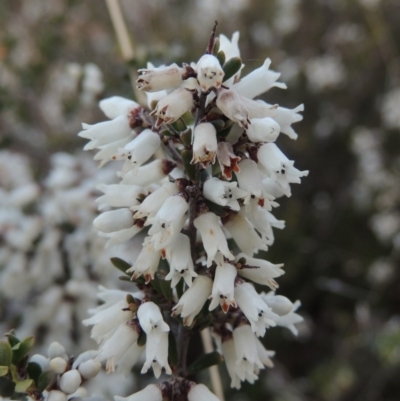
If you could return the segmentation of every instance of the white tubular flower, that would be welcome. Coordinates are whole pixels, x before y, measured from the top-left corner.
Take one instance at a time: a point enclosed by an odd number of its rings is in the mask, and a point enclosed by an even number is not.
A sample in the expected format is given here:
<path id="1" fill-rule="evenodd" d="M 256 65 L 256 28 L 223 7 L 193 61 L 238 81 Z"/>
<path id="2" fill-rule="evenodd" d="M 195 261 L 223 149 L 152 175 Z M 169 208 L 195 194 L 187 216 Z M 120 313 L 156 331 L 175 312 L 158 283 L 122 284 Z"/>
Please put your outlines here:
<path id="1" fill-rule="evenodd" d="M 121 358 L 125 355 L 128 350 L 137 340 L 139 336 L 138 328 L 130 324 L 124 323 L 119 325 L 109 338 L 100 346 L 99 353 L 97 358 L 101 361 L 106 361 L 106 368 L 107 372 L 115 372 L 115 367 L 119 362 Z"/>
<path id="2" fill-rule="evenodd" d="M 131 228 L 133 224 L 133 214 L 129 209 L 125 208 L 105 212 L 100 215 L 93 221 L 93 225 L 97 230 L 102 232 L 109 233 L 119 231 L 125 229 Z"/>
<path id="3" fill-rule="evenodd" d="M 60 389 L 61 390 L 65 393 L 70 394 L 74 393 L 78 388 L 82 382 L 82 378 L 80 374 L 77 369 L 72 369 L 65 373 L 61 376 L 58 384 Z"/>
<path id="4" fill-rule="evenodd" d="M 232 90 L 221 89 L 218 94 L 216 103 L 217 107 L 221 110 L 223 114 L 231 120 L 237 123 L 241 127 L 247 129 L 250 123 L 248 110 L 242 100 L 243 98 L 236 92 Z"/>
<path id="5" fill-rule="evenodd" d="M 237 271 L 236 267 L 229 263 L 223 263 L 217 266 L 213 283 L 212 292 L 210 299 L 212 300 L 209 307 L 210 311 L 214 310 L 218 305 L 220 305 L 225 314 L 228 312 L 230 306 L 237 307 L 234 297 L 234 287 L 235 279 L 237 275 Z"/>
<path id="6" fill-rule="evenodd" d="M 221 348 L 224 359 L 231 381 L 230 387 L 232 388 L 241 389 L 241 380 L 237 372 L 236 367 L 237 356 L 236 353 L 234 340 L 231 338 L 227 340 L 222 342 Z M 258 377 L 253 373 L 251 377 L 247 377 L 247 380 L 252 384 Z"/>
<path id="7" fill-rule="evenodd" d="M 168 182 L 165 183 L 151 194 L 146 197 L 140 205 L 131 207 L 131 211 L 132 210 L 137 212 L 133 215 L 137 219 L 142 219 L 146 218 L 150 219 L 155 216 L 161 207 L 168 197 L 173 195 L 177 193 L 178 189 L 175 183 Z M 149 224 L 147 221 L 145 225 Z"/>
<path id="8" fill-rule="evenodd" d="M 273 362 L 270 358 L 274 357 L 275 355 L 275 351 L 270 351 L 266 349 L 265 348 L 262 343 L 258 338 L 255 338 L 258 356 L 263 365 L 268 367 L 272 369 L 274 365 Z M 258 374 L 257 370 L 255 374 Z"/>
<path id="9" fill-rule="evenodd" d="M 156 108 L 149 115 L 157 115 L 157 120 L 155 126 L 156 128 L 161 126 L 163 124 L 170 124 L 176 121 L 184 114 L 188 111 L 192 109 L 194 104 L 193 99 L 193 95 L 192 90 L 183 87 L 175 90 L 171 93 L 165 97 L 160 100 L 157 104 Z"/>
<path id="10" fill-rule="evenodd" d="M 196 384 L 189 390 L 188 395 L 188 401 L 220 401 L 219 398 L 214 395 L 208 388 L 208 387 L 203 384 Z"/>
<path id="11" fill-rule="evenodd" d="M 126 272 L 128 273 L 132 273 L 132 281 L 143 275 L 147 284 L 150 280 L 154 279 L 154 275 L 157 270 L 161 256 L 161 251 L 155 251 L 153 246 L 150 241 L 150 237 L 146 237 L 143 243 L 143 247 L 138 257 L 133 266 L 129 268 Z"/>
<path id="12" fill-rule="evenodd" d="M 258 199 L 262 197 L 262 181 L 259 170 L 256 163 L 252 160 L 248 159 L 244 159 L 238 164 L 240 171 L 236 175 L 239 183 L 239 187 L 247 193 L 247 195 L 243 203 L 248 204 L 251 198 L 256 198 Z"/>
<path id="13" fill-rule="evenodd" d="M 250 379 L 250 381 L 254 379 L 254 372 L 264 368 L 264 366 L 258 356 L 256 338 L 250 326 L 246 324 L 236 328 L 233 331 L 233 337 L 237 359 L 236 360 L 236 371 L 239 377 L 242 381 Z"/>
<path id="14" fill-rule="evenodd" d="M 287 87 L 284 83 L 276 82 L 281 74 L 270 70 L 269 69 L 271 61 L 268 57 L 262 66 L 257 69 L 253 71 L 243 78 L 237 83 L 232 86 L 232 89 L 236 91 L 243 96 L 252 99 L 264 93 L 273 87 L 278 87 L 282 89 L 286 89 Z"/>
<path id="15" fill-rule="evenodd" d="M 141 74 L 137 80 L 137 87 L 141 90 L 148 92 L 155 92 L 176 87 L 178 87 L 182 82 L 182 77 L 184 70 L 175 63 L 169 66 L 154 68 L 140 69 L 137 71 Z"/>
<path id="16" fill-rule="evenodd" d="M 176 163 L 166 159 L 157 159 L 145 165 L 140 167 L 136 174 L 132 172 L 125 175 L 122 180 L 120 184 L 132 185 L 136 185 L 140 186 L 145 187 L 153 183 L 157 183 L 164 178 L 176 167 Z"/>
<path id="17" fill-rule="evenodd" d="M 242 257 L 246 260 L 245 264 L 257 268 L 244 268 L 238 269 L 238 273 L 240 276 L 259 284 L 267 286 L 274 290 L 279 287 L 274 279 L 286 273 L 280 268 L 284 265 L 282 264 L 273 264 L 263 259 L 259 259 L 246 256 L 245 254 L 241 253 L 236 256 L 236 260 L 239 261 Z M 272 309 L 274 313 L 280 314 Z M 262 299 L 266 302 L 264 298 Z M 270 305 L 267 303 L 268 307 Z"/>
<path id="18" fill-rule="evenodd" d="M 112 158 L 118 150 L 119 148 L 123 147 L 133 139 L 136 135 L 136 133 L 134 133 L 124 138 L 99 147 L 99 152 L 94 156 L 94 160 L 99 161 L 100 161 L 99 166 L 99 168 L 103 166 L 110 161 L 113 160 Z"/>
<path id="19" fill-rule="evenodd" d="M 186 213 L 189 207 L 189 206 L 185 199 L 180 195 L 174 195 L 167 198 L 164 203 L 155 216 L 149 221 L 152 226 L 149 231 L 150 238 L 155 250 L 161 250 L 172 243 L 183 227 L 186 220 Z"/>
<path id="20" fill-rule="evenodd" d="M 96 199 L 96 201 L 99 205 L 98 209 L 101 210 L 108 206 L 115 207 L 130 207 L 139 204 L 139 200 L 145 193 L 142 187 L 134 185 L 127 185 L 115 184 L 109 185 L 103 184 L 99 184 L 96 188 L 105 194 Z"/>
<path id="21" fill-rule="evenodd" d="M 130 374 L 133 366 L 140 361 L 143 354 L 145 350 L 145 346 L 139 346 L 135 341 L 118 362 L 117 369 L 117 373 L 122 373 L 126 378 Z"/>
<path id="22" fill-rule="evenodd" d="M 219 35 L 220 44 L 220 48 L 219 50 L 224 52 L 225 54 L 226 60 L 228 60 L 234 57 L 240 57 L 240 50 L 238 44 L 240 33 L 237 31 L 232 34 L 232 39 L 230 40 L 223 34 Z"/>
<path id="23" fill-rule="evenodd" d="M 269 117 L 263 118 L 251 118 L 251 123 L 249 127 L 246 132 L 250 140 L 255 143 L 262 142 L 275 142 L 275 141 L 279 135 L 280 131 L 280 127 L 278 123 L 273 119 Z"/>
<path id="24" fill-rule="evenodd" d="M 208 212 L 197 217 L 194 221 L 194 226 L 199 230 L 203 244 L 205 250 L 207 254 L 207 267 L 210 267 L 217 254 L 218 251 L 229 260 L 233 260 L 234 258 L 228 247 L 227 241 L 220 225 L 219 219 L 213 212 Z"/>
<path id="25" fill-rule="evenodd" d="M 193 135 L 194 140 L 193 145 L 193 158 L 191 162 L 192 164 L 201 163 L 205 169 L 210 163 L 214 163 L 216 157 L 218 146 L 215 127 L 210 123 L 201 123 L 195 127 Z"/>
<path id="26" fill-rule="evenodd" d="M 128 137 L 131 133 L 131 128 L 127 116 L 119 116 L 112 120 L 99 123 L 92 125 L 87 124 L 83 123 L 82 126 L 83 130 L 78 133 L 78 136 L 88 139 L 91 141 L 85 145 L 84 150 L 91 150 L 111 143 L 122 139 Z"/>
<path id="27" fill-rule="evenodd" d="M 286 315 L 292 311 L 294 307 L 293 303 L 286 297 L 280 295 L 276 295 L 274 291 L 271 291 L 267 293 L 268 294 L 262 293 L 260 294 L 265 303 L 272 309 L 272 311 L 280 316 L 282 316 Z"/>
<path id="28" fill-rule="evenodd" d="M 257 233 L 253 226 L 246 218 L 243 213 L 244 212 L 240 212 L 235 215 L 230 217 L 229 221 L 223 226 L 229 231 L 241 251 L 251 256 L 259 250 L 268 250 L 268 246 L 264 243 L 262 239 Z"/>
<path id="29" fill-rule="evenodd" d="M 100 232 L 99 235 L 102 237 L 108 238 L 108 240 L 105 246 L 105 250 L 115 245 L 118 245 L 123 243 L 131 239 L 143 229 L 143 226 L 139 225 L 133 225 L 132 227 L 115 232 L 111 233 L 104 233 Z"/>
<path id="30" fill-rule="evenodd" d="M 238 188 L 237 187 L 237 182 L 229 182 L 223 181 L 217 178 L 210 178 L 204 183 L 203 192 L 204 197 L 214 203 L 219 205 L 228 207 L 233 210 L 238 211 L 240 210 L 240 206 L 237 200 L 246 196 L 246 192 Z"/>
<path id="31" fill-rule="evenodd" d="M 278 326 L 285 327 L 288 329 L 296 336 L 298 335 L 298 330 L 295 325 L 302 322 L 304 320 L 303 317 L 296 313 L 297 309 L 301 306 L 301 302 L 298 300 L 293 304 L 293 309 L 288 313 L 285 315 L 281 316 L 278 322 L 277 323 Z"/>
<path id="32" fill-rule="evenodd" d="M 187 285 L 191 287 L 193 278 L 199 276 L 195 272 L 191 254 L 191 250 L 190 241 L 189 237 L 185 234 L 179 233 L 176 238 L 171 247 L 167 253 L 167 257 L 170 267 L 170 271 L 165 278 L 167 280 L 171 280 L 171 287 L 174 288 L 183 277 Z"/>
<path id="33" fill-rule="evenodd" d="M 261 146 L 258 150 L 257 156 L 258 160 L 258 165 L 267 173 L 268 177 L 275 181 L 283 188 L 288 188 L 290 183 L 299 183 L 301 182 L 300 178 L 308 175 L 308 171 L 300 171 L 294 167 L 294 161 L 289 160 L 274 143 L 268 143 Z"/>
<path id="34" fill-rule="evenodd" d="M 123 148 L 118 149 L 118 152 L 113 156 L 113 160 L 125 160 L 125 163 L 119 175 L 122 177 L 127 173 L 131 171 L 133 174 L 137 172 L 140 166 L 146 162 L 149 158 L 153 156 L 160 146 L 161 142 L 159 135 L 149 129 L 145 129 Z"/>
<path id="35" fill-rule="evenodd" d="M 273 312 L 265 303 L 257 292 L 252 284 L 248 283 L 243 283 L 235 286 L 235 293 L 234 293 L 237 304 L 251 324 L 252 329 L 256 334 L 258 336 L 264 336 L 266 328 L 276 326 L 279 319 L 279 316 Z"/>
<path id="36" fill-rule="evenodd" d="M 155 377 L 159 379 L 163 367 L 165 370 L 166 374 L 172 374 L 171 368 L 168 363 L 168 332 L 158 332 L 153 330 L 147 334 L 146 349 L 146 360 L 140 373 L 146 373 L 151 366 L 152 366 Z"/>
<path id="37" fill-rule="evenodd" d="M 180 315 L 184 319 L 182 323 L 186 326 L 191 326 L 195 317 L 196 317 L 203 307 L 208 298 L 211 294 L 213 282 L 208 276 L 202 275 L 198 275 L 193 282 L 191 287 L 185 291 L 177 304 L 172 310 L 173 311 L 172 316 Z"/>
<path id="38" fill-rule="evenodd" d="M 148 334 L 153 331 L 159 333 L 164 332 L 168 332 L 170 329 L 167 323 L 164 322 L 163 317 L 158 306 L 152 302 L 143 302 L 139 307 L 137 313 L 140 325 L 146 334 Z"/>
<path id="39" fill-rule="evenodd" d="M 204 54 L 197 63 L 197 78 L 203 92 L 207 92 L 212 88 L 216 89 L 220 89 L 224 76 L 224 72 L 217 58 L 214 55 Z"/>
<path id="40" fill-rule="evenodd" d="M 242 159 L 234 154 L 232 145 L 228 142 L 218 142 L 217 157 L 221 171 L 223 175 L 226 179 L 231 180 L 232 176 L 232 171 L 239 173 L 240 169 L 237 163 Z"/>
<path id="41" fill-rule="evenodd" d="M 159 387 L 153 384 L 150 384 L 142 390 L 127 397 L 114 396 L 114 400 L 117 401 L 163 401 L 163 398 L 162 393 Z"/>
<path id="42" fill-rule="evenodd" d="M 286 188 L 282 188 L 277 182 L 268 177 L 267 177 L 263 179 L 262 184 L 263 192 L 269 194 L 275 198 L 278 198 L 284 196 L 290 197 L 291 195 L 291 190 L 290 186 Z"/>
<path id="43" fill-rule="evenodd" d="M 140 105 L 132 100 L 128 99 L 118 96 L 112 96 L 112 97 L 104 99 L 99 102 L 99 107 L 109 119 L 114 119 L 120 116 L 129 116 L 136 111 L 143 109 Z"/>

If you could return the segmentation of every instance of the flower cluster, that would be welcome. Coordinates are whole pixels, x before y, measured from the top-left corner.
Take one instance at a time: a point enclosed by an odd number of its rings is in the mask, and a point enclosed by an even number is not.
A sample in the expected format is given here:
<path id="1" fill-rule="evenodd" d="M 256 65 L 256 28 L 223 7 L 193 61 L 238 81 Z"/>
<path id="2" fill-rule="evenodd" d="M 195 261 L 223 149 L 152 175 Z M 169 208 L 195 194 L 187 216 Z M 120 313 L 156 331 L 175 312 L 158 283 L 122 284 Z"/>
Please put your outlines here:
<path id="1" fill-rule="evenodd" d="M 119 172 L 120 184 L 98 186 L 103 195 L 98 199 L 99 207 L 103 212 L 94 221 L 94 226 L 108 241 L 107 246 L 124 243 L 136 235 L 143 235 L 143 248 L 134 263 L 119 262 L 139 290 L 128 294 L 118 291 L 102 290 L 103 305 L 92 311 L 93 316 L 83 322 L 87 325 L 93 325 L 92 336 L 99 344 L 99 359 L 107 361 L 107 371 L 130 369 L 145 352 L 146 359 L 142 369 L 144 374 L 151 366 L 157 379 L 164 367 L 166 374 L 174 374 L 175 379 L 157 386 L 151 385 L 132 396 L 128 400 L 150 400 L 173 399 L 177 385 L 189 401 L 215 398 L 205 386 L 187 381 L 186 352 L 182 349 L 187 343 L 185 325 L 195 332 L 210 326 L 218 349 L 223 356 L 234 387 L 239 388 L 241 381 L 255 382 L 260 370 L 272 365 L 273 352 L 266 350 L 260 340 L 269 328 L 279 326 L 286 327 L 296 334 L 295 324 L 303 319 L 295 312 L 300 304 L 275 293 L 278 285 L 275 279 L 284 274 L 283 265 L 266 261 L 260 251 L 266 251 L 274 242 L 274 228 L 282 229 L 285 224 L 273 215 L 272 209 L 278 206 L 277 198 L 291 195 L 291 184 L 298 183 L 309 172 L 298 170 L 275 143 L 280 133 L 296 139 L 292 124 L 301 120 L 302 104 L 293 110 L 254 99 L 273 87 L 286 88 L 284 84 L 277 81 L 280 74 L 269 70 L 271 61 L 267 59 L 262 66 L 242 78 L 240 53 L 236 40 L 231 42 L 224 37 L 216 38 L 213 31 L 206 53 L 196 63 L 155 67 L 150 64 L 139 71 L 138 88 L 146 93 L 149 110 L 133 101 L 119 97 L 108 98 L 100 102 L 100 107 L 110 120 L 93 125 L 84 124 L 80 136 L 89 140 L 84 149 L 97 149 L 96 158 L 101 166 L 111 161 L 122 162 Z M 178 361 L 167 354 L 171 339 L 178 343 Z M 257 293 L 254 283 L 269 287 L 270 293 Z"/>

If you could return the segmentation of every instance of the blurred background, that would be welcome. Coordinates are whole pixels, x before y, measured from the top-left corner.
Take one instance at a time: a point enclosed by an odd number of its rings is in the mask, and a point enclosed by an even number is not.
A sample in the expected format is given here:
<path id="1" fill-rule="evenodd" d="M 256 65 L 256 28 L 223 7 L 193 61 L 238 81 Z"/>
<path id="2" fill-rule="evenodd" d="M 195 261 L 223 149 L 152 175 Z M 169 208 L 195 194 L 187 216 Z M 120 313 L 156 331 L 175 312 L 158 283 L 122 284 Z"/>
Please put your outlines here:
<path id="1" fill-rule="evenodd" d="M 245 75 L 270 56 L 273 70 L 280 72 L 289 89 L 272 89 L 262 98 L 289 108 L 305 103 L 304 120 L 294 126 L 300 137 L 295 142 L 282 135 L 277 143 L 300 170 L 311 170 L 301 185 L 294 186 L 292 198 L 282 200 L 274 215 L 286 221 L 286 229 L 276 233 L 276 241 L 267 256 L 272 263 L 284 262 L 286 273 L 279 281 L 281 293 L 293 300 L 301 299 L 304 319 L 298 338 L 279 328 L 266 333 L 267 348 L 277 351 L 274 369 L 263 372 L 255 386 L 244 385 L 240 392 L 227 390 L 228 401 L 379 401 L 398 401 L 400 397 L 400 79 L 400 2 L 396 0 L 120 0 L 136 54 L 128 64 L 123 60 L 105 2 L 97 0 L 1 0 L 0 7 L 0 326 L 2 334 L 14 326 L 21 335 L 36 334 L 39 348 L 55 339 L 76 352 L 93 346 L 80 322 L 95 303 L 98 283 L 111 288 L 118 286 L 118 271 L 111 268 L 109 260 L 115 250 L 104 252 L 103 243 L 92 230 L 91 222 L 96 214 L 95 183 L 116 181 L 111 166 L 98 171 L 91 154 L 82 154 L 85 141 L 77 137 L 82 122 L 94 123 L 105 119 L 97 107 L 98 99 L 113 95 L 133 97 L 128 68 L 143 68 L 149 59 L 154 65 L 195 61 L 203 54 L 215 19 L 219 20 L 218 32 L 230 36 L 238 30 Z M 133 260 L 135 245 L 117 252 L 118 256 Z M 114 386 L 129 386 L 121 379 L 113 379 Z M 223 380 L 228 384 L 226 372 L 222 368 Z"/>

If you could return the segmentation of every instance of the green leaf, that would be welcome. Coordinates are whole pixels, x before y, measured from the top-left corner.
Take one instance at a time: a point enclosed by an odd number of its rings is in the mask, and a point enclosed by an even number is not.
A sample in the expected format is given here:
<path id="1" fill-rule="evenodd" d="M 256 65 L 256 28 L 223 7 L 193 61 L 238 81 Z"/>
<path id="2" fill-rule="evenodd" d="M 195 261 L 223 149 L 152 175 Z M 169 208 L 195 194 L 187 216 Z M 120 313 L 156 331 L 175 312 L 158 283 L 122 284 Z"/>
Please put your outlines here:
<path id="1" fill-rule="evenodd" d="M 226 58 L 225 53 L 223 51 L 219 51 L 216 57 L 217 57 L 218 60 L 221 66 L 224 66 Z"/>
<path id="2" fill-rule="evenodd" d="M 190 128 L 183 132 L 180 137 L 184 146 L 189 147 L 191 146 L 192 138 L 192 131 Z"/>
<path id="3" fill-rule="evenodd" d="M 36 385 L 38 385 L 38 381 L 40 376 L 42 372 L 42 369 L 40 365 L 34 362 L 29 362 L 27 366 L 27 372 L 30 378 L 34 380 Z"/>
<path id="4" fill-rule="evenodd" d="M 13 353 L 10 344 L 6 343 L 7 342 L 0 341 L 0 365 L 3 366 L 8 366 L 12 363 Z"/>
<path id="5" fill-rule="evenodd" d="M 0 377 L 7 375 L 8 371 L 9 371 L 9 367 L 7 366 L 0 366 Z"/>
<path id="6" fill-rule="evenodd" d="M 171 302 L 173 298 L 171 286 L 171 282 L 164 279 L 166 278 L 157 272 L 155 276 L 158 282 L 161 293 L 166 299 L 169 302 Z"/>
<path id="7" fill-rule="evenodd" d="M 21 341 L 14 335 L 14 331 L 13 330 L 8 333 L 5 334 L 6 338 L 7 336 L 8 341 L 11 346 L 12 347 L 16 346 Z"/>
<path id="8" fill-rule="evenodd" d="M 5 377 L 0 377 L 0 396 L 3 397 L 10 397 L 13 395 L 15 387 L 15 383 L 11 380 Z"/>
<path id="9" fill-rule="evenodd" d="M 38 379 L 37 388 L 39 392 L 43 392 L 51 383 L 54 375 L 52 371 L 46 371 L 41 373 Z"/>
<path id="10" fill-rule="evenodd" d="M 187 130 L 187 127 L 185 123 L 182 118 L 179 118 L 178 120 L 171 124 L 174 129 L 179 132 L 182 132 Z"/>
<path id="11" fill-rule="evenodd" d="M 218 132 L 219 131 L 225 128 L 225 121 L 221 119 L 219 119 L 215 120 L 209 121 L 215 128 Z"/>
<path id="12" fill-rule="evenodd" d="M 214 40 L 214 44 L 213 48 L 212 53 L 214 56 L 217 56 L 218 53 L 220 48 L 220 41 L 218 37 L 217 36 Z"/>
<path id="13" fill-rule="evenodd" d="M 115 257 L 114 257 L 110 259 L 110 260 L 113 265 L 122 272 L 128 275 L 129 276 L 130 274 L 125 272 L 132 266 L 129 263 L 119 258 Z"/>
<path id="14" fill-rule="evenodd" d="M 139 336 L 137 342 L 138 345 L 140 346 L 144 346 L 146 344 L 147 338 L 146 333 L 143 331 L 142 331 Z"/>
<path id="15" fill-rule="evenodd" d="M 187 150 L 183 150 L 181 154 L 185 169 L 186 173 L 187 173 L 190 180 L 195 181 L 196 179 L 196 166 L 190 163 L 193 157 L 193 155 L 192 151 Z"/>
<path id="16" fill-rule="evenodd" d="M 126 276 L 119 276 L 118 279 L 122 281 L 132 282 L 130 278 Z"/>
<path id="17" fill-rule="evenodd" d="M 210 210 L 212 212 L 218 216 L 223 217 L 227 215 L 228 213 L 227 209 L 224 207 L 220 205 L 218 205 L 208 200 L 205 200 L 205 202 L 207 206 Z"/>
<path id="18" fill-rule="evenodd" d="M 25 393 L 26 391 L 34 382 L 32 379 L 28 379 L 20 381 L 16 384 L 15 390 L 16 392 L 21 393 Z"/>
<path id="19" fill-rule="evenodd" d="M 171 365 L 176 366 L 178 365 L 178 355 L 176 339 L 172 331 L 173 330 L 171 330 L 168 335 L 169 336 L 168 349 L 168 356 L 170 360 Z"/>
<path id="20" fill-rule="evenodd" d="M 220 354 L 216 351 L 215 351 L 211 353 L 205 354 L 200 357 L 189 366 L 188 372 L 189 374 L 193 374 L 199 371 L 210 367 L 214 365 L 217 365 L 223 361 L 223 358 L 221 354 Z"/>
<path id="21" fill-rule="evenodd" d="M 226 81 L 235 75 L 240 69 L 242 65 L 242 59 L 238 57 L 234 57 L 230 59 L 223 65 L 223 69 L 225 73 L 224 78 L 224 82 Z"/>
<path id="22" fill-rule="evenodd" d="M 25 338 L 23 341 L 22 340 L 19 344 L 19 345 L 18 349 L 13 352 L 13 361 L 18 362 L 22 360 L 30 351 L 33 348 L 35 340 L 33 336 Z"/>

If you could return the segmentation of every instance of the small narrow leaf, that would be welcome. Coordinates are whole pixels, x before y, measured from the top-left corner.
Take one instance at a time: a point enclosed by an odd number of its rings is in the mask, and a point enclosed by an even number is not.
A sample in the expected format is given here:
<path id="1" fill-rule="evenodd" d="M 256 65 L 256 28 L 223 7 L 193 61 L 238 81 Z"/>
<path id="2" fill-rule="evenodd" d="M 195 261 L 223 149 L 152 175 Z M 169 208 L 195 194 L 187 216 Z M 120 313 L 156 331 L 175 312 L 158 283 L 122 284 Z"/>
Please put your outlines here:
<path id="1" fill-rule="evenodd" d="M 34 362 L 30 362 L 27 366 L 27 370 L 29 377 L 30 378 L 34 380 L 36 385 L 38 385 L 38 381 L 40 376 L 42 372 L 41 366 L 38 364 Z"/>
<path id="2" fill-rule="evenodd" d="M 191 161 L 193 157 L 193 155 L 192 151 L 187 150 L 183 150 L 181 154 L 184 165 L 185 170 L 190 180 L 195 181 L 196 179 L 196 166 L 191 164 Z"/>
<path id="3" fill-rule="evenodd" d="M 225 128 L 225 123 L 222 119 L 219 119 L 215 120 L 209 121 L 215 128 L 218 132 L 219 131 Z"/>
<path id="4" fill-rule="evenodd" d="M 230 59 L 223 65 L 223 69 L 225 73 L 224 78 L 224 82 L 226 81 L 235 75 L 240 69 L 242 65 L 242 60 L 238 57 L 234 57 Z"/>
<path id="5" fill-rule="evenodd" d="M 25 338 L 23 341 L 22 340 L 19 344 L 19 345 L 18 349 L 13 352 L 13 359 L 16 363 L 17 362 L 21 361 L 30 351 L 33 348 L 35 340 L 33 336 Z"/>
<path id="6" fill-rule="evenodd" d="M 181 132 L 186 131 L 187 129 L 187 127 L 185 123 L 182 118 L 178 119 L 178 120 L 171 124 L 176 131 Z"/>
<path id="7" fill-rule="evenodd" d="M 8 366 L 11 364 L 12 360 L 13 354 L 10 344 L 6 343 L 7 342 L 0 341 L 0 365 L 3 366 Z"/>
<path id="8" fill-rule="evenodd" d="M 7 366 L 0 366 L 0 377 L 4 376 L 8 373 L 9 369 L 9 367 Z"/>
<path id="9" fill-rule="evenodd" d="M 209 366 L 217 365 L 223 361 L 223 358 L 221 354 L 220 354 L 216 351 L 214 351 L 214 352 L 206 354 L 203 355 L 191 364 L 188 370 L 189 374 L 193 374 L 199 371 L 211 367 Z"/>
<path id="10" fill-rule="evenodd" d="M 138 345 L 140 346 L 144 346 L 146 344 L 147 338 L 146 333 L 143 331 L 142 331 L 139 336 L 137 342 Z"/>
<path id="11" fill-rule="evenodd" d="M 5 334 L 6 338 L 7 336 L 8 341 L 11 346 L 12 347 L 16 346 L 20 341 L 14 334 L 13 330 L 8 333 Z"/>
<path id="12" fill-rule="evenodd" d="M 15 383 L 11 380 L 5 377 L 0 377 L 0 397 L 10 397 L 13 395 L 15 387 Z"/>
<path id="13" fill-rule="evenodd" d="M 168 302 L 171 302 L 173 298 L 171 286 L 171 282 L 165 280 L 165 277 L 158 273 L 156 275 L 157 282 L 158 280 L 159 287 L 161 291 L 161 294 L 165 297 Z"/>
<path id="14" fill-rule="evenodd" d="M 41 373 L 38 379 L 37 388 L 40 392 L 43 392 L 51 383 L 53 379 L 53 372 L 51 371 L 46 371 Z"/>
<path id="15" fill-rule="evenodd" d="M 190 128 L 186 130 L 186 131 L 182 133 L 180 137 L 184 146 L 189 147 L 191 146 L 192 140 L 192 131 Z"/>
<path id="16" fill-rule="evenodd" d="M 214 39 L 214 44 L 212 54 L 215 56 L 217 56 L 220 48 L 220 41 L 218 37 Z"/>
<path id="17" fill-rule="evenodd" d="M 127 271 L 131 266 L 129 263 L 119 258 L 115 257 L 114 257 L 110 259 L 111 263 L 118 269 L 129 276 L 129 273 L 126 273 L 126 269 Z"/>
<path id="18" fill-rule="evenodd" d="M 210 210 L 212 212 L 218 216 L 223 217 L 228 215 L 228 212 L 226 208 L 220 205 L 218 205 L 208 200 L 204 201 L 206 202 L 207 206 Z"/>
<path id="19" fill-rule="evenodd" d="M 178 356 L 177 345 L 175 337 L 172 331 L 170 331 L 168 337 L 169 335 L 168 352 L 168 356 L 170 360 L 171 365 L 176 366 L 177 366 L 178 362 Z"/>
<path id="20" fill-rule="evenodd" d="M 26 391 L 34 382 L 32 379 L 28 379 L 20 381 L 16 384 L 15 390 L 16 392 L 21 393 L 25 393 Z"/>
<path id="21" fill-rule="evenodd" d="M 225 53 L 223 51 L 219 51 L 217 55 L 217 58 L 221 66 L 224 66 L 226 58 Z"/>

